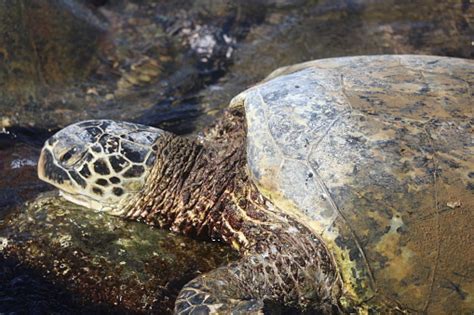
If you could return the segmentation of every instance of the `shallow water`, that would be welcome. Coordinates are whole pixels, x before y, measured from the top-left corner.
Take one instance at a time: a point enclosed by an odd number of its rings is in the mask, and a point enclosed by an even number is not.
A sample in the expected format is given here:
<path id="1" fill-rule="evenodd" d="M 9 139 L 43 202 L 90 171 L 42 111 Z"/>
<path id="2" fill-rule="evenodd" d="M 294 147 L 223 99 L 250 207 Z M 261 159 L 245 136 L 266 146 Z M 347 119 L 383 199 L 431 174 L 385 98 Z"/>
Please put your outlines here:
<path id="1" fill-rule="evenodd" d="M 381 54 L 404 53 L 445 55 L 472 58 L 472 5 L 467 1 L 388 1 L 363 0 L 333 1 L 257 1 L 253 3 L 225 1 L 181 1 L 163 4 L 159 1 L 61 1 L 19 1 L 0 4 L 0 48 L 0 283 L 0 312 L 73 312 L 81 309 L 92 312 L 138 312 L 150 310 L 161 313 L 169 313 L 178 290 L 187 281 L 200 272 L 204 272 L 235 258 L 229 250 L 219 244 L 194 241 L 136 223 L 128 222 L 84 210 L 62 201 L 51 192 L 37 196 L 53 188 L 36 179 L 36 165 L 39 151 L 44 140 L 57 130 L 72 122 L 83 119 L 106 118 L 129 120 L 161 127 L 182 134 L 195 134 L 214 119 L 234 95 L 260 80 L 277 67 L 311 59 L 361 54 Z"/>

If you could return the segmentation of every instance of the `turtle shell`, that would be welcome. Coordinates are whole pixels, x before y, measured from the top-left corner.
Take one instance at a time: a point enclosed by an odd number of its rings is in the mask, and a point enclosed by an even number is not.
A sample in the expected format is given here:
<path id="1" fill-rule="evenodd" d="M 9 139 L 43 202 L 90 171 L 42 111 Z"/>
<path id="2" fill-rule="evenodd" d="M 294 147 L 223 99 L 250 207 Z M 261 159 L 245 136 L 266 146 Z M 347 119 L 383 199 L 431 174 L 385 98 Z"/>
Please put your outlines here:
<path id="1" fill-rule="evenodd" d="M 474 311 L 474 169 L 473 109 L 474 61 L 461 59 L 429 56 L 400 55 L 396 56 L 369 56 L 338 58 L 314 61 L 276 70 L 263 82 L 238 95 L 231 103 L 245 106 L 248 133 L 247 148 L 249 172 L 262 193 L 284 211 L 296 217 L 322 237 L 330 248 L 344 283 L 344 297 L 340 300 L 348 307 L 356 305 L 376 309 L 374 305 L 391 305 L 408 311 L 453 314 Z"/>

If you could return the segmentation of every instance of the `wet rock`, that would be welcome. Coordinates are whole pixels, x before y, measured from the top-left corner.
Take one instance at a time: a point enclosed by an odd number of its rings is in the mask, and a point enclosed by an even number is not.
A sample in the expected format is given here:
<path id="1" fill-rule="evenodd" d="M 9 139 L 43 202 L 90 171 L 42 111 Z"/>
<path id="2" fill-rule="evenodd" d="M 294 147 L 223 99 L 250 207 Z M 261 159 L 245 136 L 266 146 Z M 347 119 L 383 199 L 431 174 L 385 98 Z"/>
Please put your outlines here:
<path id="1" fill-rule="evenodd" d="M 18 194 L 14 189 L 8 188 L 3 188 L 5 189 L 0 189 L 0 209 L 4 209 L 4 208 L 17 205 L 22 201 Z M 3 214 L 0 210 L 0 218 L 3 218 L 5 214 Z"/>
<path id="2" fill-rule="evenodd" d="M 124 313 L 126 312 L 118 307 L 89 303 L 85 303 L 79 298 L 63 287 L 59 283 L 55 283 L 48 280 L 35 270 L 21 264 L 17 259 L 11 258 L 5 258 L 0 254 L 0 312 L 9 313 L 41 314 L 56 313 L 72 313 L 76 312 L 100 314 L 115 313 Z"/>
<path id="3" fill-rule="evenodd" d="M 33 145 L 20 142 L 14 143 L 18 138 L 14 135 L 0 135 L 0 224 L 10 214 L 14 213 L 18 207 L 25 201 L 35 197 L 41 191 L 51 190 L 50 186 L 46 185 L 37 178 L 36 166 L 40 148 Z M 2 146 L 8 146 L 3 149 Z"/>
<path id="4" fill-rule="evenodd" d="M 183 285 L 196 276 L 236 258 L 235 254 L 221 244 L 196 241 L 139 223 L 133 222 L 95 212 L 70 204 L 57 197 L 55 193 L 47 193 L 27 205 L 0 226 L 0 239 L 7 240 L 0 257 L 10 261 L 18 261 L 23 271 L 18 274 L 8 276 L 9 282 L 0 286 L 0 298 L 9 300 L 10 307 L 0 306 L 0 312 L 18 311 L 22 309 L 12 287 L 18 288 L 25 295 L 35 294 L 33 290 L 38 287 L 37 278 L 32 278 L 29 271 L 42 277 L 42 283 L 47 285 L 39 290 L 43 293 L 46 288 L 53 288 L 53 298 L 39 294 L 37 302 L 45 304 L 52 303 L 52 309 L 62 312 L 67 311 L 71 308 L 78 310 L 86 303 L 93 305 L 105 305 L 107 311 L 117 310 L 139 312 L 170 313 L 174 305 L 174 298 Z M 57 288 L 62 288 L 66 297 L 59 295 Z M 55 298 L 62 300 L 63 304 L 56 304 Z"/>
<path id="5" fill-rule="evenodd" d="M 264 78 L 272 71 L 279 67 L 310 60 L 341 56 L 383 54 L 424 54 L 470 58 L 474 57 L 471 42 L 470 31 L 471 27 L 469 7 L 459 2 L 444 2 L 429 0 L 415 2 L 379 1 L 327 0 L 315 2 L 307 2 L 303 5 L 268 9 L 262 23 L 252 25 L 246 37 L 235 45 L 233 62 L 225 76 L 199 92 L 199 100 L 211 117 L 201 116 L 196 122 L 196 126 L 208 124 L 216 112 L 226 106 L 232 97 Z"/>
<path id="6" fill-rule="evenodd" d="M 4 61 L 0 65 L 0 127 L 23 126 L 57 129 L 78 120 L 94 118 L 107 118 L 136 121 L 149 109 L 161 113 L 170 120 L 162 119 L 149 123 L 175 125 L 184 120 L 188 121 L 186 131 L 191 131 L 189 124 L 199 107 L 195 102 L 179 111 L 173 110 L 181 103 L 188 104 L 185 99 L 211 81 L 222 75 L 231 59 L 233 47 L 238 39 L 242 38 L 248 29 L 247 25 L 261 16 L 228 1 L 211 2 L 207 1 L 182 1 L 175 3 L 121 1 L 97 3 L 89 1 L 31 1 L 31 5 L 23 7 L 19 2 L 4 3 L 0 8 L 0 32 L 5 42 L 0 42 L 0 58 Z M 16 12 L 10 15 L 5 12 Z"/>
<path id="7" fill-rule="evenodd" d="M 31 1 L 9 1 L 0 3 L 0 60 L 0 81 L 2 99 L 10 96 L 21 96 L 26 105 L 33 106 L 35 95 L 42 93 L 38 89 L 45 85 L 53 85 L 61 87 L 71 81 L 81 81 L 90 75 L 92 69 L 98 61 L 95 52 L 101 36 L 108 23 L 100 16 L 79 3 L 72 8 L 68 1 Z"/>
<path id="8" fill-rule="evenodd" d="M 52 1 L 43 1 L 41 6 L 29 6 L 25 16 L 10 16 L 0 24 L 0 31 L 16 41 L 6 42 L 0 56 L 6 62 L 0 68 L 0 85 L 6 87 L 0 98 L 0 128 L 18 125 L 57 129 L 77 120 L 93 118 L 114 118 L 161 126 L 179 133 L 189 133 L 207 124 L 231 97 L 262 78 L 276 67 L 312 59 L 346 55 L 364 54 L 415 53 L 471 57 L 469 7 L 460 3 L 448 3 L 430 0 L 414 3 L 359 1 L 261 1 L 242 3 L 229 1 L 183 0 L 173 2 L 151 1 L 58 1 L 59 6 L 51 6 Z M 24 31 L 37 27 L 36 34 L 31 41 Z M 19 8 L 18 2 L 3 4 L 10 9 Z M 25 29 L 22 33 L 14 27 L 22 20 Z M 68 25 L 60 30 L 54 25 Z M 12 49 L 21 53 L 11 54 Z"/>

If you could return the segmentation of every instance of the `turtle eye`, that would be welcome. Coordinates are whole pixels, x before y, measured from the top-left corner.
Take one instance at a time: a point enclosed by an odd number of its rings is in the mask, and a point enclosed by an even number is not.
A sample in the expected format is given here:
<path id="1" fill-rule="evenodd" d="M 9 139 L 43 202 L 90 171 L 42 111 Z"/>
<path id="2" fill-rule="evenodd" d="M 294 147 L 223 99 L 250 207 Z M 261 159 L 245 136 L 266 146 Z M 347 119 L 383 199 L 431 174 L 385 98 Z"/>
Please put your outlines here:
<path id="1" fill-rule="evenodd" d="M 61 160 L 62 162 L 66 162 L 72 157 L 72 153 L 69 151 L 67 152 L 61 157 Z"/>
<path id="2" fill-rule="evenodd" d="M 80 160 L 81 156 L 80 154 L 76 154 L 78 153 L 78 149 L 77 147 L 73 147 L 63 154 L 60 158 L 60 162 L 66 166 L 71 166 L 73 165 Z"/>

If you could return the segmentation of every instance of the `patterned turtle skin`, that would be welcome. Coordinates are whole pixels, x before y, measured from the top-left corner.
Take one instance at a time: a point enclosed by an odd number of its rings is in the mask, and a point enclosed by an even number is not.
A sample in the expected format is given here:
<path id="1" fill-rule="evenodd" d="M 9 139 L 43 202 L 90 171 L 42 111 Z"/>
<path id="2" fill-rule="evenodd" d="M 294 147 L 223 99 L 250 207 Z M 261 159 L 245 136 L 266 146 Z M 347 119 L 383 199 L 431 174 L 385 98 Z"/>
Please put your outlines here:
<path id="1" fill-rule="evenodd" d="M 163 132 L 159 129 L 147 126 L 109 120 L 90 120 L 71 125 L 46 141 L 40 157 L 39 177 L 45 181 L 54 185 L 61 185 L 60 193 L 65 199 L 88 208 L 113 214 L 120 215 L 121 203 L 127 202 L 134 193 L 142 188 L 156 158 L 156 154 L 154 145 L 157 139 Z"/>
<path id="2" fill-rule="evenodd" d="M 38 165 L 39 177 L 58 187 L 64 196 L 72 202 L 195 237 L 223 240 L 240 252 L 242 259 L 200 276 L 184 286 L 176 301 L 175 312 L 179 314 L 262 313 L 270 302 L 298 308 L 306 312 L 337 313 L 469 313 L 474 311 L 473 261 L 474 177 L 472 86 L 474 82 L 474 62 L 455 58 L 403 55 L 399 56 L 368 56 L 326 59 L 278 69 L 263 82 L 236 96 L 222 118 L 199 139 L 183 138 L 155 128 L 105 120 L 78 123 L 63 129 L 45 143 Z M 124 180 L 132 165 L 142 167 L 131 184 Z M 133 162 L 125 148 L 133 144 L 141 158 Z M 112 156 L 132 163 L 117 171 Z M 107 166 L 108 174 L 100 174 L 99 162 Z M 92 174 L 85 176 L 81 171 L 86 165 Z"/>

